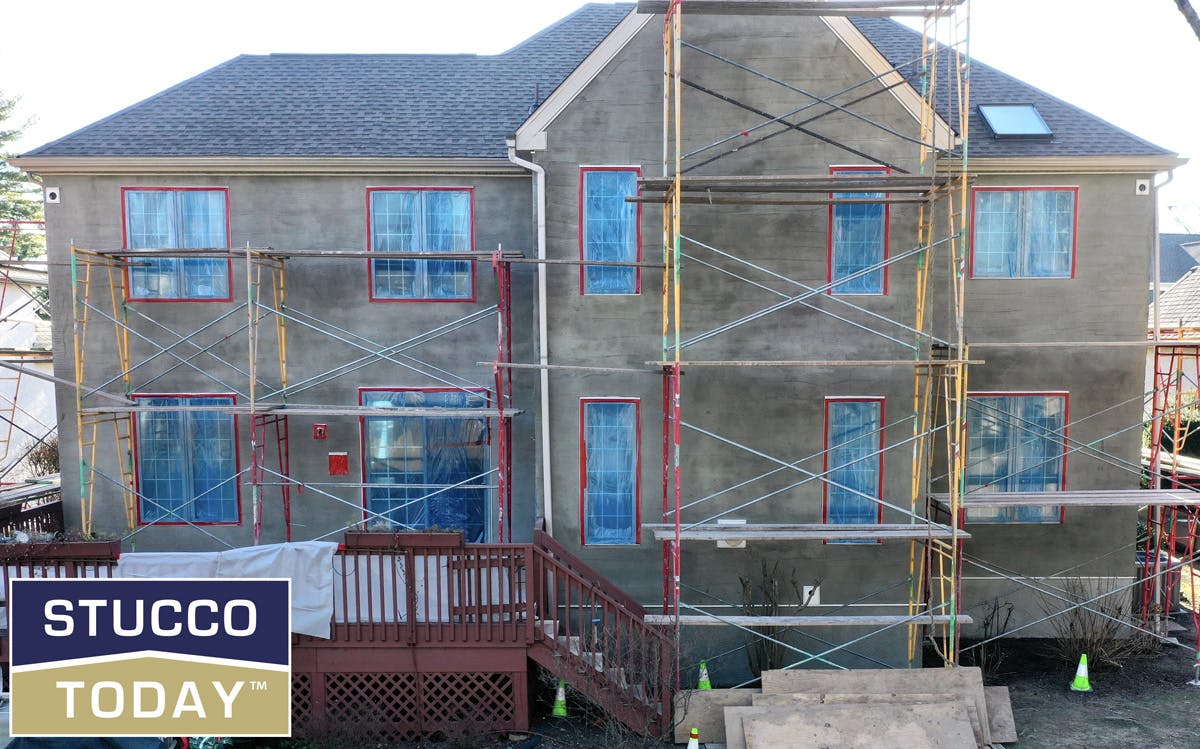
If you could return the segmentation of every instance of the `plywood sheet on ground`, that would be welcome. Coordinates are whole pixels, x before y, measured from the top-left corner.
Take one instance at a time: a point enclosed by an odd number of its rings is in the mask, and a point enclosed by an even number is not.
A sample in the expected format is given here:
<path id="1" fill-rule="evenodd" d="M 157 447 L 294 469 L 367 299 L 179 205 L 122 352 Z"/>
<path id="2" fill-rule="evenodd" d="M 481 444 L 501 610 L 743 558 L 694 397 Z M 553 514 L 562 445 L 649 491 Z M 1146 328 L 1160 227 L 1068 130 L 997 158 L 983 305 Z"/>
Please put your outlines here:
<path id="1" fill-rule="evenodd" d="M 755 707 L 751 706 L 733 706 L 724 708 L 724 715 L 726 743 L 726 749 L 746 749 L 743 721 L 754 717 L 758 717 L 776 722 L 782 721 L 790 715 L 795 714 L 797 708 L 792 706 Z M 811 707 L 817 707 L 820 703 L 813 703 Z M 702 733 L 701 742 L 705 741 Z"/>
<path id="2" fill-rule="evenodd" d="M 1004 686 L 984 687 L 986 702 L 988 723 L 992 742 L 1018 742 L 1018 737 L 1008 687 Z"/>
<path id="3" fill-rule="evenodd" d="M 728 706 L 751 706 L 753 697 L 761 693 L 760 689 L 714 689 L 710 690 L 682 690 L 676 694 L 674 701 L 674 716 L 675 720 L 674 743 L 687 744 L 691 727 L 699 728 L 701 741 L 707 743 L 725 743 L 724 708 Z"/>
<path id="4" fill-rule="evenodd" d="M 975 704 L 984 737 L 984 744 L 991 743 L 990 731 L 983 717 L 988 714 L 980 669 L 973 667 L 958 667 L 949 669 L 867 669 L 835 670 L 829 669 L 771 670 L 762 672 L 762 690 L 764 694 L 795 693 L 837 693 L 892 694 L 947 692 L 970 697 Z"/>
<path id="5" fill-rule="evenodd" d="M 792 710 L 785 717 L 753 715 L 743 716 L 743 729 L 747 749 L 929 749 L 976 749 L 976 740 L 964 709 L 957 703 L 940 704 L 874 704 L 866 711 L 861 704 L 826 705 L 804 705 Z"/>
<path id="6" fill-rule="evenodd" d="M 753 706 L 785 706 L 791 704 L 862 704 L 866 703 L 879 704 L 936 704 L 959 703 L 966 712 L 977 742 L 981 747 L 986 743 L 980 717 L 973 699 L 965 695 L 942 692 L 938 693 L 885 694 L 833 693 L 758 694 L 754 696 L 752 702 Z M 993 733 L 991 741 L 997 740 Z"/>

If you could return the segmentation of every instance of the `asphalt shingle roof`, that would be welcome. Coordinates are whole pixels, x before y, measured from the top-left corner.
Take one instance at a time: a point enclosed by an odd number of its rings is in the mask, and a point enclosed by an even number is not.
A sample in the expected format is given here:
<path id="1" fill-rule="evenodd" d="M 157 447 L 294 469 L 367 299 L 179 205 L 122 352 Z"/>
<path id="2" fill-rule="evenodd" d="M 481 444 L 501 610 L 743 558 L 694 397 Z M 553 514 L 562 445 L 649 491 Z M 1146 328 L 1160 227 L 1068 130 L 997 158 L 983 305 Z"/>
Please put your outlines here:
<path id="1" fill-rule="evenodd" d="M 111 116 L 25 154 L 29 156 L 350 156 L 373 157 L 504 157 L 506 139 L 634 7 L 627 4 L 589 4 L 513 48 L 499 55 L 303 54 L 242 55 Z"/>
<path id="2" fill-rule="evenodd" d="M 971 60 L 971 110 L 969 122 L 969 149 L 972 157 L 1169 155 L 1173 152 L 1146 141 L 1085 111 L 976 60 Z M 979 104 L 1034 104 L 1054 134 L 1052 140 L 996 140 L 975 107 Z M 893 66 L 900 66 L 904 75 L 916 75 L 911 62 L 921 57 L 921 34 L 887 18 L 854 18 L 853 23 Z M 939 100 L 949 102 L 949 76 L 942 73 Z M 938 106 L 939 113 L 948 120 L 948 107 Z"/>
<path id="3" fill-rule="evenodd" d="M 1194 267 L 1200 264 L 1200 234 L 1161 233 L 1159 237 L 1160 249 L 1160 280 L 1165 283 L 1172 283 L 1179 280 L 1182 276 Z"/>
<path id="4" fill-rule="evenodd" d="M 632 3 L 589 4 L 508 51 L 497 55 L 303 54 L 242 55 L 78 131 L 28 152 L 25 156 L 134 156 L 503 157 L 506 139 L 634 7 Z M 988 66 L 974 63 L 971 94 L 975 103 L 1034 103 L 1055 133 L 1053 141 L 995 141 L 976 111 L 971 114 L 971 153 L 975 156 L 1163 155 L 1171 153 Z M 894 66 L 909 63 L 920 55 L 920 35 L 888 18 L 853 19 L 855 24 Z"/>
<path id="5" fill-rule="evenodd" d="M 1163 291 L 1159 299 L 1159 316 L 1161 329 L 1174 329 L 1179 327 L 1190 328 L 1200 327 L 1200 268 L 1193 268 L 1167 290 Z M 1148 328 L 1153 326 L 1153 306 L 1149 311 Z"/>

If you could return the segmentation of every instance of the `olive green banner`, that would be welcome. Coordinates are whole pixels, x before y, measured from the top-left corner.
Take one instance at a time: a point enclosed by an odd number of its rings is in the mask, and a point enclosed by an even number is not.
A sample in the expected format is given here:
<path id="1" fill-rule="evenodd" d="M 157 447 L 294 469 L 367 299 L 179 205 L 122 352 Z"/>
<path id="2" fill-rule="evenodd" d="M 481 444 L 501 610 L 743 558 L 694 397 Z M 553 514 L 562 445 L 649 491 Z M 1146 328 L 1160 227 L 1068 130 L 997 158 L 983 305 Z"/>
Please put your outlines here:
<path id="1" fill-rule="evenodd" d="M 141 656 L 130 659 L 16 671 L 11 674 L 11 732 L 13 736 L 286 736 L 290 734 L 290 672 L 235 665 L 206 663 L 201 660 Z"/>

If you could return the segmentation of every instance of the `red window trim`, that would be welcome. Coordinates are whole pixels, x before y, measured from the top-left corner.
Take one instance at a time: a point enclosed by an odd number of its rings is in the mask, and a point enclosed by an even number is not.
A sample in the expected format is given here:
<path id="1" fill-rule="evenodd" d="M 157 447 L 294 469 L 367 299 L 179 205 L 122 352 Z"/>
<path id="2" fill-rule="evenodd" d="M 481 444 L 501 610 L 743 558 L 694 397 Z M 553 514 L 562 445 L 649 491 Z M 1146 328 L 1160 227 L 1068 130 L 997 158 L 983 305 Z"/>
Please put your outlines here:
<path id="1" fill-rule="evenodd" d="M 449 387 L 404 387 L 400 386 L 390 387 L 358 387 L 358 405 L 362 407 L 364 394 L 371 392 L 458 392 L 467 391 L 484 395 L 489 409 L 492 405 L 491 392 L 488 388 L 471 387 L 467 388 Z M 363 484 L 367 484 L 366 463 L 366 434 L 365 425 L 366 415 L 358 416 L 359 428 L 360 477 Z M 361 491 L 362 511 L 363 520 L 369 523 L 368 504 L 368 490 L 365 486 Z M 487 439 L 486 444 L 490 446 L 492 437 L 491 418 L 485 416 L 487 423 Z M 490 537 L 490 523 L 488 523 L 489 532 L 486 537 Z"/>
<path id="2" fill-rule="evenodd" d="M 584 175 L 589 172 L 615 171 L 620 172 L 635 172 L 638 178 L 642 178 L 643 172 L 641 166 L 599 165 L 584 165 L 579 167 L 577 226 L 580 265 L 579 270 L 579 295 L 593 297 L 614 296 L 632 296 L 628 294 L 617 295 L 589 294 L 585 293 L 585 266 L 582 261 L 586 260 L 584 241 Z M 641 226 L 642 214 L 642 203 L 636 203 L 636 262 L 642 262 L 643 254 Z M 633 295 L 639 295 L 642 290 L 642 267 L 635 267 L 635 290 Z M 637 193 L 640 197 L 641 191 L 639 185 Z"/>
<path id="3" fill-rule="evenodd" d="M 368 252 L 373 252 L 372 229 L 371 197 L 374 192 L 398 192 L 405 191 L 420 192 L 443 191 L 468 193 L 470 202 L 470 245 L 469 252 L 474 252 L 476 248 L 475 224 L 475 188 L 471 186 L 375 186 L 366 188 L 366 248 Z M 470 263 L 471 291 L 469 297 L 448 299 L 434 298 L 392 298 L 375 296 L 372 259 L 368 258 L 366 262 L 368 291 L 368 301 L 374 303 L 473 303 L 477 301 L 476 258 L 472 256 L 462 259 Z"/>
<path id="4" fill-rule="evenodd" d="M 626 548 L 640 544 L 641 538 L 641 507 L 642 433 L 640 411 L 641 399 L 628 397 L 585 397 L 579 399 L 579 514 L 580 546 Z M 598 402 L 632 403 L 635 407 L 635 430 L 634 523 L 635 537 L 632 544 L 588 544 L 586 540 L 587 534 L 586 520 L 587 452 L 585 434 L 586 421 L 585 408 L 587 404 Z"/>
<path id="5" fill-rule="evenodd" d="M 1079 186 L 1064 185 L 1060 186 L 1039 186 L 997 186 L 975 187 L 971 189 L 970 207 L 971 237 L 968 267 L 968 278 L 986 281 L 1028 280 L 1033 281 L 1061 281 L 1076 279 L 1079 237 L 1080 191 Z M 977 277 L 974 272 L 975 255 L 976 207 L 976 199 L 979 192 L 1035 192 L 1038 191 L 1069 191 L 1074 193 L 1074 212 L 1072 226 L 1072 245 L 1070 274 L 1066 277 L 1049 277 L 1027 276 L 1001 277 L 993 276 Z"/>
<path id="6" fill-rule="evenodd" d="M 225 195 L 226 229 L 226 247 L 231 247 L 231 212 L 228 186 L 122 186 L 120 190 L 121 210 L 122 242 L 123 249 L 129 249 L 128 239 L 127 192 L 134 191 L 156 191 L 177 192 L 200 191 L 222 191 Z M 129 269 L 127 265 L 123 271 L 127 302 L 162 303 L 212 303 L 231 302 L 233 298 L 232 257 L 227 259 L 227 281 L 228 295 L 220 298 L 160 297 L 136 297 L 129 295 L 132 289 Z"/>
<path id="7" fill-rule="evenodd" d="M 1070 418 L 1070 391 L 1026 391 L 1022 390 L 1010 391 L 993 391 L 967 391 L 967 398 L 982 397 L 1059 396 L 1064 398 L 1064 424 L 1062 436 L 1063 446 L 1062 469 L 1060 480 L 1060 491 L 1066 491 L 1068 470 Z M 1066 506 L 1060 504 L 1060 510 L 1058 524 L 1065 524 Z M 960 524 L 966 524 L 966 512 L 965 508 L 960 511 Z M 999 523 L 977 523 L 981 525 L 1027 525 L 1029 524 Z M 968 454 L 966 450 L 967 437 L 964 435 L 964 456 Z"/>
<path id="8" fill-rule="evenodd" d="M 841 296 L 887 296 L 889 292 L 889 266 L 883 266 L 883 289 L 881 294 L 862 292 L 836 292 L 833 287 L 834 281 L 833 243 L 834 205 L 830 204 L 828 208 L 827 239 L 827 285 L 826 294 Z M 874 171 L 882 171 L 887 175 L 893 174 L 892 167 L 881 165 L 834 165 L 829 167 L 829 175 L 835 176 L 840 173 L 846 173 Z M 883 259 L 887 260 L 890 256 L 890 203 L 884 203 Z M 833 200 L 836 193 L 830 192 L 828 197 Z M 884 192 L 885 198 L 890 197 L 890 193 Z"/>
<path id="9" fill-rule="evenodd" d="M 151 525 L 174 526 L 198 525 L 211 526 L 240 526 L 243 520 L 241 486 L 241 481 L 234 480 L 238 515 L 236 521 L 164 521 L 144 522 L 142 518 L 142 506 L 141 497 L 136 497 L 136 522 L 139 527 Z M 148 393 L 142 392 L 129 395 L 131 400 L 158 398 L 231 398 L 235 406 L 239 397 L 234 393 Z M 142 492 L 138 448 L 137 413 L 129 414 L 134 482 L 139 496 Z M 238 422 L 238 415 L 234 413 L 233 435 L 234 439 L 236 476 L 241 474 L 240 449 L 240 436 Z"/>
<path id="10" fill-rule="evenodd" d="M 878 497 L 881 501 L 884 496 L 884 470 L 885 464 L 884 443 L 886 420 L 886 398 L 882 396 L 827 396 L 824 400 L 824 411 L 822 465 L 822 476 L 827 478 L 831 468 L 829 464 L 829 450 L 830 404 L 838 402 L 878 402 L 880 406 L 880 429 L 878 433 L 879 464 Z M 828 515 L 829 485 L 827 481 L 822 481 L 822 524 L 829 524 Z M 883 514 L 883 505 L 877 502 L 876 523 L 881 525 Z M 880 544 L 881 540 L 877 539 L 875 543 Z"/>

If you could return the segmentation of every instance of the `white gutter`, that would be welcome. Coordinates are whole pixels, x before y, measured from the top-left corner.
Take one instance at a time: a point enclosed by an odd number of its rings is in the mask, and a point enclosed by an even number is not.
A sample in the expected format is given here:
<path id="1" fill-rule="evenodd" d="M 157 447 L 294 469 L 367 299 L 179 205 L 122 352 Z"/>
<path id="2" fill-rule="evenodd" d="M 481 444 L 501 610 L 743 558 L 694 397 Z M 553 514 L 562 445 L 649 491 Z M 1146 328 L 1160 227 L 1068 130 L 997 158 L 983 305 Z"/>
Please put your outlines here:
<path id="1" fill-rule="evenodd" d="M 537 267 L 538 361 L 540 368 L 540 430 L 542 481 L 542 515 L 547 533 L 553 534 L 552 502 L 550 419 L 548 352 L 548 326 L 546 264 L 540 261 Z M 547 259 L 545 169 L 533 162 L 522 159 L 516 155 L 515 139 L 508 139 L 508 161 L 531 171 L 533 175 L 534 203 L 533 207 L 537 229 L 536 247 L 537 259 L 543 261 Z"/>

